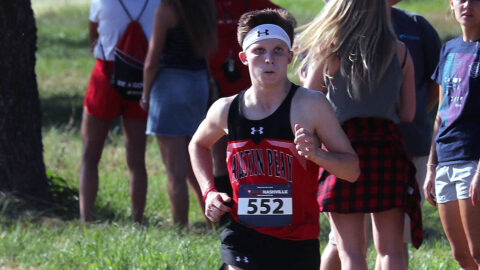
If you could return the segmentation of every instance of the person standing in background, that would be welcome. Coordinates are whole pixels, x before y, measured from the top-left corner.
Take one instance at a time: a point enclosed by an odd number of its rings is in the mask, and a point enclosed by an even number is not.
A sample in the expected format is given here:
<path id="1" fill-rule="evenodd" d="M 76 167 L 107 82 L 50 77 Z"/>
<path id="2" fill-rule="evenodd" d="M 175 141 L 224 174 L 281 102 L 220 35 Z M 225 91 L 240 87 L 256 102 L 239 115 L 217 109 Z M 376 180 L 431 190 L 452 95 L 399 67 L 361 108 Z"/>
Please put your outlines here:
<path id="1" fill-rule="evenodd" d="M 393 7 L 402 0 L 388 0 L 388 13 L 390 11 L 391 21 L 397 37 L 401 41 L 407 46 L 412 57 L 415 73 L 416 105 L 415 116 L 413 122 L 400 122 L 400 128 L 401 134 L 405 142 L 407 150 L 411 157 L 416 169 L 416 178 L 419 188 L 423 187 L 427 167 L 426 166 L 430 147 L 433 128 L 433 121 L 429 119 L 428 114 L 435 106 L 438 100 L 438 86 L 430 77 L 433 73 L 436 67 L 440 53 L 441 43 L 437 32 L 425 18 L 418 14 L 412 13 Z M 341 265 L 333 234 L 330 234 L 329 241 L 322 254 L 322 265 L 321 269 L 340 269 Z M 412 242 L 410 231 L 410 218 L 406 214 L 404 225 L 404 260 L 408 266 L 408 249 L 407 244 Z M 420 192 L 421 198 L 421 205 L 423 205 L 424 197 L 423 192 Z M 376 270 L 382 269 L 377 262 Z"/>
<path id="2" fill-rule="evenodd" d="M 130 18 L 125 9 L 136 18 L 140 15 L 139 22 L 148 40 L 152 31 L 152 25 L 155 8 L 159 5 L 160 0 L 122 0 L 121 4 L 119 0 L 91 0 L 89 19 L 89 34 L 90 46 L 96 61 L 84 100 L 81 129 L 83 146 L 82 151 L 82 157 L 79 175 L 79 195 L 80 217 L 83 222 L 94 219 L 94 205 L 98 190 L 98 167 L 108 131 L 113 120 L 121 115 L 125 141 L 127 165 L 130 171 L 130 193 L 132 208 L 132 217 L 135 222 L 141 222 L 145 206 L 147 190 L 147 174 L 145 166 L 145 152 L 146 140 L 145 131 L 147 115 L 140 107 L 137 101 L 128 100 L 121 96 L 109 83 L 113 71 L 114 49 L 130 22 Z"/>
<path id="3" fill-rule="evenodd" d="M 432 77 L 440 86 L 439 105 L 434 126 L 433 139 L 428 162 L 424 188 L 425 197 L 428 202 L 437 207 L 442 225 L 447 237 L 454 257 L 462 269 L 471 270 L 480 270 L 480 129 L 480 1 L 464 0 L 449 0 L 450 7 L 462 31 L 462 35 L 445 43 L 441 51 L 439 64 Z"/>
<path id="4" fill-rule="evenodd" d="M 412 217 L 412 221 L 415 247 L 420 246 L 422 239 L 419 190 L 414 176 L 415 170 L 403 144 L 398 125 L 399 121 L 412 121 L 415 114 L 415 93 L 412 61 L 406 46 L 395 37 L 387 12 L 387 4 L 385 0 L 328 1 L 320 14 L 298 35 L 297 54 L 304 56 L 300 67 L 307 67 L 303 81 L 306 88 L 323 91 L 327 96 L 355 151 L 359 155 L 361 174 L 356 183 L 349 183 L 329 174 L 328 169 L 323 172 L 318 192 L 318 202 L 321 211 L 329 213 L 331 223 L 334 230 L 342 263 L 342 269 L 366 269 L 366 241 L 364 225 L 365 213 L 370 213 L 373 225 L 374 242 L 382 267 L 389 269 L 407 269 L 403 262 L 403 245 L 402 236 L 405 211 Z"/>
<path id="5" fill-rule="evenodd" d="M 206 58 L 216 50 L 215 8 L 213 0 L 200 1 L 194 0 L 163 0 L 156 10 L 153 27 L 153 31 L 149 46 L 144 68 L 144 87 L 140 104 L 144 110 L 148 110 L 147 134 L 156 136 L 166 170 L 168 182 L 168 192 L 173 220 L 173 224 L 182 227 L 188 226 L 189 196 L 187 182 L 192 188 L 202 210 L 204 206 L 200 189 L 193 173 L 187 148 L 191 137 L 206 114 L 209 94 L 206 66 Z M 206 219 L 208 228 L 210 223 Z"/>

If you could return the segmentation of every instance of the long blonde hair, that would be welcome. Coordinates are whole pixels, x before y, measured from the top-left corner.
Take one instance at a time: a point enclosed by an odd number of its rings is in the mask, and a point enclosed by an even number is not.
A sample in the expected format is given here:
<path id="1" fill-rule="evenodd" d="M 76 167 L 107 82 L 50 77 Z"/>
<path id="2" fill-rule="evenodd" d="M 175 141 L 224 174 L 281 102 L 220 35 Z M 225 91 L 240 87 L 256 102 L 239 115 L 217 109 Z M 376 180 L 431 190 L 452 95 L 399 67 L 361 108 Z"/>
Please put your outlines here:
<path id="1" fill-rule="evenodd" d="M 179 15 L 180 21 L 185 28 L 196 51 L 199 56 L 207 56 L 215 52 L 217 48 L 216 17 L 215 0 L 162 0 L 176 9 Z"/>
<path id="2" fill-rule="evenodd" d="M 382 77 L 396 53 L 396 37 L 393 31 L 386 8 L 386 0 L 330 0 L 325 6 L 320 14 L 309 24 L 300 27 L 296 30 L 301 32 L 296 41 L 297 55 L 304 55 L 301 66 L 314 65 L 309 68 L 317 68 L 322 65 L 325 84 L 331 83 L 332 77 L 329 73 L 329 64 L 337 56 L 341 64 L 339 68 L 342 76 L 348 79 L 348 90 L 351 96 L 355 94 L 360 94 L 360 89 L 366 88 L 370 90 L 377 81 Z"/>

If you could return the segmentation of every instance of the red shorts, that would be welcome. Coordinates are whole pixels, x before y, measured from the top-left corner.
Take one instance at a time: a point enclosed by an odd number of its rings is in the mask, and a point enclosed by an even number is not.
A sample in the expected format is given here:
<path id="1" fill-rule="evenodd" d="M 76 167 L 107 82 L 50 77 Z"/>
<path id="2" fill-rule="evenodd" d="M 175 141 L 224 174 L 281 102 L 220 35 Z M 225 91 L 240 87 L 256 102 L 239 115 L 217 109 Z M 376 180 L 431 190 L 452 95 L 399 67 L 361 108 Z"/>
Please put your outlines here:
<path id="1" fill-rule="evenodd" d="M 113 70 L 113 62 L 97 59 L 96 63 L 93 69 L 83 104 L 89 114 L 103 120 L 112 120 L 120 116 L 126 118 L 143 120 L 147 120 L 148 113 L 141 108 L 138 101 L 131 101 L 124 98 L 118 94 L 114 88 L 110 86 L 109 79 Z"/>

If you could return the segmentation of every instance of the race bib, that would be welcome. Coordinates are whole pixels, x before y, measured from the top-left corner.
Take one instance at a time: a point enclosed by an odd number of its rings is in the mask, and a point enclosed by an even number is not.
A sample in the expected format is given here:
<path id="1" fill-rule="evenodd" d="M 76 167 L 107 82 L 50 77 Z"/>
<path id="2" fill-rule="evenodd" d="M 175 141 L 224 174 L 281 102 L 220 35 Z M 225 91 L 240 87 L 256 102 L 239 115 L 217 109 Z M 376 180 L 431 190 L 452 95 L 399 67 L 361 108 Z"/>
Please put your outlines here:
<path id="1" fill-rule="evenodd" d="M 292 218 L 292 192 L 290 184 L 265 184 L 261 185 L 249 184 L 239 185 L 238 206 L 237 216 L 244 225 L 255 227 L 264 227 L 269 226 L 274 227 L 287 226 L 291 224 Z"/>

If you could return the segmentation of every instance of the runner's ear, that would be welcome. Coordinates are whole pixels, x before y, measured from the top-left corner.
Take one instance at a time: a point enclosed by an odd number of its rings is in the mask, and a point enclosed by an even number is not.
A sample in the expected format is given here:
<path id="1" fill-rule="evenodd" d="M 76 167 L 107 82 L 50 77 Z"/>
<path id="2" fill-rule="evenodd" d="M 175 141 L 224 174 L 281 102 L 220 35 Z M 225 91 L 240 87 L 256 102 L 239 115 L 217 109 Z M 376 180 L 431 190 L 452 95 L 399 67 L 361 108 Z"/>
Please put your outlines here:
<path id="1" fill-rule="evenodd" d="M 246 58 L 246 53 L 245 51 L 241 51 L 240 53 L 239 51 L 239 58 L 244 65 L 248 65 L 247 56 Z"/>

